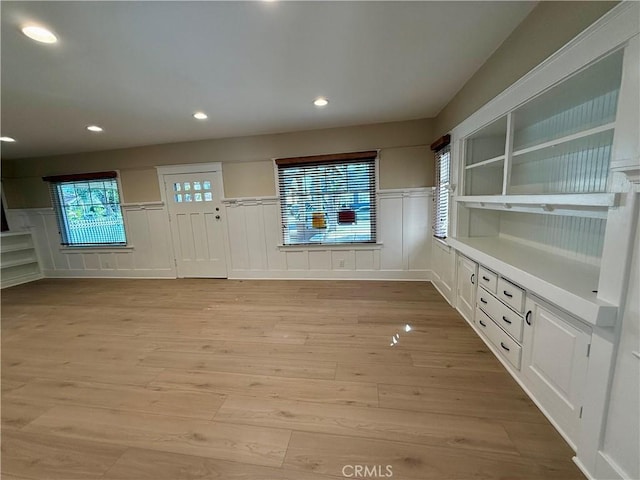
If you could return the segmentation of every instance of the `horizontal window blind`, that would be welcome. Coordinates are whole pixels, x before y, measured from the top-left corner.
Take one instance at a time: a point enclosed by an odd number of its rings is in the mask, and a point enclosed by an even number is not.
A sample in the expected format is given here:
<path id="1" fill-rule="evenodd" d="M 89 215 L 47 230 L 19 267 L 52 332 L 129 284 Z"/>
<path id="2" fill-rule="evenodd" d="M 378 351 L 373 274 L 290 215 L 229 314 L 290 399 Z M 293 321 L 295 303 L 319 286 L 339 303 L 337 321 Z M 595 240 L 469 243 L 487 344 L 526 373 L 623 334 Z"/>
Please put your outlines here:
<path id="1" fill-rule="evenodd" d="M 49 182 L 50 194 L 57 220 L 61 237 L 61 244 L 71 246 L 91 246 L 126 245 L 126 237 L 117 180 L 110 175 L 104 179 L 95 174 L 74 176 L 45 177 L 44 180 Z M 69 180 L 75 177 L 86 179 L 77 181 Z"/>
<path id="2" fill-rule="evenodd" d="M 361 243 L 376 242 L 376 201 L 375 158 L 377 152 L 364 152 L 360 156 L 369 158 L 349 158 L 347 153 L 344 158 L 339 156 L 323 157 L 308 157 L 293 161 L 289 159 L 277 160 L 283 241 L 284 245 L 311 244 Z"/>
<path id="3" fill-rule="evenodd" d="M 440 141 L 436 148 L 438 148 L 435 152 L 436 182 L 434 199 L 433 226 L 433 235 L 437 238 L 444 239 L 448 236 L 449 214 L 450 167 L 451 159 L 450 154 L 449 135 L 443 137 L 446 141 Z"/>

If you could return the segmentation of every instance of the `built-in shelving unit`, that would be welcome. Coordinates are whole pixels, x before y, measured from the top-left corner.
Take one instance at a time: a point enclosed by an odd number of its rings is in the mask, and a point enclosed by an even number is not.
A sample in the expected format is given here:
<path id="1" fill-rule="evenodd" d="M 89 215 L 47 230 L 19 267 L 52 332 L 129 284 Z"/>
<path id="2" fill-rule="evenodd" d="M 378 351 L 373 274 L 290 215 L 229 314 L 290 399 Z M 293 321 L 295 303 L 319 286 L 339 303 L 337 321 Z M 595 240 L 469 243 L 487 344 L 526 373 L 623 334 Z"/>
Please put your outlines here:
<path id="1" fill-rule="evenodd" d="M 628 338 L 621 342 L 622 335 L 633 335 L 633 313 L 626 308 L 630 294 L 629 268 L 636 253 L 640 176 L 640 137 L 639 86 L 640 36 L 637 20 L 640 11 L 637 2 L 622 2 L 590 27 L 452 130 L 452 184 L 450 237 L 444 240 L 449 250 L 434 248 L 434 268 L 437 288 L 448 298 L 576 452 L 575 461 L 588 478 L 627 478 L 622 465 L 616 464 L 602 439 L 609 435 L 610 400 L 615 392 L 631 392 L 638 384 L 636 370 L 621 368 L 630 351 Z M 625 437 L 612 434 L 609 445 L 620 447 Z M 625 447 L 628 459 L 635 459 L 633 446 Z M 631 401 L 627 413 L 638 409 Z"/>
<path id="2" fill-rule="evenodd" d="M 0 253 L 1 287 L 4 288 L 36 280 L 43 277 L 39 264 L 32 236 L 30 232 L 7 232 L 0 235 Z"/>
<path id="3" fill-rule="evenodd" d="M 503 174 L 505 162 L 505 146 L 507 139 L 508 117 L 506 116 L 493 122 L 481 130 L 467 138 L 465 144 L 465 183 L 464 195 L 495 195 L 502 193 L 503 181 Z"/>
<path id="4" fill-rule="evenodd" d="M 526 287 L 545 294 L 549 300 L 593 324 L 609 326 L 615 317 L 615 308 L 597 298 L 601 257 L 609 210 L 618 206 L 620 195 L 609 190 L 609 172 L 616 125 L 616 113 L 622 76 L 623 52 L 619 50 L 600 59 L 464 137 L 461 142 L 458 195 L 453 197 L 457 222 L 454 239 L 450 242 L 458 251 L 507 275 L 510 273 L 520 280 L 526 279 Z"/>
<path id="5" fill-rule="evenodd" d="M 584 203 L 574 198 L 558 201 L 558 194 L 593 194 L 606 192 L 615 125 L 616 110 L 621 79 L 623 54 L 619 51 L 604 58 L 514 110 L 469 135 L 464 141 L 463 188 L 458 200 L 471 204 L 469 197 L 482 196 L 482 203 L 496 205 L 508 203 L 523 205 L 579 205 L 582 212 L 589 207 L 599 208 L 612 205 L 602 205 L 600 200 L 590 203 L 594 197 L 585 197 Z M 515 195 L 527 196 L 526 200 L 514 200 Z M 496 196 L 495 201 L 487 200 L 486 196 Z"/>

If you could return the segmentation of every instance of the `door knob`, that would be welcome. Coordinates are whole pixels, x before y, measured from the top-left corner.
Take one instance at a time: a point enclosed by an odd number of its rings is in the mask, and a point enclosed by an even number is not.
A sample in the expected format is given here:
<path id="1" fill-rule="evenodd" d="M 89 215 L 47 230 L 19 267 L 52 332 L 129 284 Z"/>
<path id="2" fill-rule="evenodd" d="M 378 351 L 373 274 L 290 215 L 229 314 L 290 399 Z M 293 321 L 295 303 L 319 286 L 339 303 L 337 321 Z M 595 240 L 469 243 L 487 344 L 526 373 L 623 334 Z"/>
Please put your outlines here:
<path id="1" fill-rule="evenodd" d="M 220 215 L 216 215 L 215 217 L 218 221 L 220 219 Z"/>

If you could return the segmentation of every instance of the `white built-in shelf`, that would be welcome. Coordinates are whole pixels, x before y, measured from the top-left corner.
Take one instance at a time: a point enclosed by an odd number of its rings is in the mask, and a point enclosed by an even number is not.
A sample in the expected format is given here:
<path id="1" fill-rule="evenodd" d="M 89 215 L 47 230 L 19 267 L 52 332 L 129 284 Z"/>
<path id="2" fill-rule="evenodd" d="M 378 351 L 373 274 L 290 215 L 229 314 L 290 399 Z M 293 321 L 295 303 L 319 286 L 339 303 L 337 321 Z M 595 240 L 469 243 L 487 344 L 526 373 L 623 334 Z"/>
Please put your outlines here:
<path id="1" fill-rule="evenodd" d="M 20 244 L 4 246 L 4 245 L 0 247 L 0 253 L 8 253 L 13 252 L 24 251 L 33 250 L 34 246 L 27 243 L 22 243 L 24 244 Z"/>
<path id="2" fill-rule="evenodd" d="M 617 172 L 624 173 L 629 181 L 633 184 L 638 185 L 640 184 L 640 157 L 635 158 L 621 159 L 611 162 L 611 170 Z"/>
<path id="3" fill-rule="evenodd" d="M 9 231 L 7 232 L 2 232 L 0 235 L 0 239 L 3 243 L 6 241 L 11 241 L 12 237 L 24 237 L 29 238 L 31 234 L 30 233 L 29 231 Z"/>
<path id="4" fill-rule="evenodd" d="M 0 268 L 2 271 L 0 286 L 4 288 L 39 279 L 43 277 L 38 261 L 38 259 L 31 232 L 27 231 L 20 231 L 18 232 L 5 232 L 0 235 Z"/>
<path id="5" fill-rule="evenodd" d="M 609 131 L 613 131 L 615 127 L 615 123 L 608 123 L 603 125 L 568 135 L 552 140 L 525 148 L 513 151 L 513 156 L 515 157 L 548 148 L 560 146 L 560 145 L 585 138 Z"/>
<path id="6" fill-rule="evenodd" d="M 25 259 L 18 259 L 10 261 L 4 262 L 0 265 L 0 268 L 3 269 L 11 268 L 25 265 L 34 264 L 38 264 L 37 259 L 33 258 L 27 258 Z"/>
<path id="7" fill-rule="evenodd" d="M 590 194 L 552 194 L 530 195 L 481 195 L 461 196 L 453 197 L 456 202 L 463 203 L 470 208 L 482 208 L 496 210 L 532 213 L 578 216 L 593 218 L 606 218 L 610 207 L 618 205 L 618 193 L 592 193 Z"/>
<path id="8" fill-rule="evenodd" d="M 464 168 L 467 170 L 472 169 L 477 167 L 488 166 L 499 166 L 500 162 L 504 161 L 505 157 L 504 155 L 501 155 L 496 157 L 476 163 L 468 165 Z"/>
<path id="9" fill-rule="evenodd" d="M 597 298 L 597 293 L 600 271 L 598 266 L 570 259 L 502 237 L 475 237 L 473 238 L 451 238 L 447 241 L 457 250 L 520 285 L 529 291 L 553 303 L 574 316 L 593 325 L 604 326 L 613 326 L 616 319 L 617 307 Z"/>
<path id="10" fill-rule="evenodd" d="M 481 203 L 521 205 L 539 205 L 562 206 L 603 207 L 611 207 L 616 206 L 618 197 L 616 193 L 592 193 L 590 194 L 552 194 L 530 195 L 489 195 L 461 196 L 455 197 L 455 201 L 466 203 Z"/>

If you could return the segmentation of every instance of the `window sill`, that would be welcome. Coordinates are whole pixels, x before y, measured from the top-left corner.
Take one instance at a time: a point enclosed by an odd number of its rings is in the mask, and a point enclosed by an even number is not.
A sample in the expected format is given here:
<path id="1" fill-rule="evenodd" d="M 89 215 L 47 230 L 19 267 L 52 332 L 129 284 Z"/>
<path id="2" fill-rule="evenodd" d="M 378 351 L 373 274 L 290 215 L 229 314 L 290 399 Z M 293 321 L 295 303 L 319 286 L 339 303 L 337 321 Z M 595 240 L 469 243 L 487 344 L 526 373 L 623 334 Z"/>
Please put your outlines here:
<path id="1" fill-rule="evenodd" d="M 72 254 L 81 253 L 110 253 L 128 251 L 132 251 L 136 248 L 132 245 L 127 245 L 123 246 L 86 246 L 88 247 L 80 246 L 62 246 L 58 248 L 61 253 L 74 253 Z"/>
<path id="2" fill-rule="evenodd" d="M 447 243 L 446 239 L 442 239 L 434 236 L 432 236 L 433 241 L 435 241 L 437 245 L 438 245 L 442 248 L 447 250 L 448 252 L 451 248 L 451 246 Z"/>
<path id="3" fill-rule="evenodd" d="M 374 243 L 346 243 L 324 244 L 311 244 L 289 245 L 278 245 L 278 249 L 282 251 L 294 251 L 317 250 L 378 250 L 382 248 L 383 244 L 379 242 Z"/>

